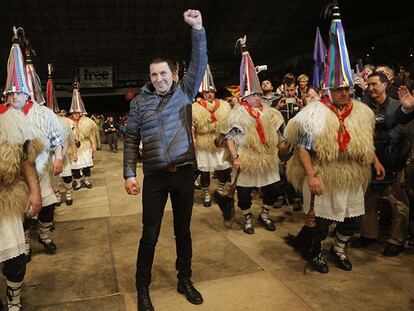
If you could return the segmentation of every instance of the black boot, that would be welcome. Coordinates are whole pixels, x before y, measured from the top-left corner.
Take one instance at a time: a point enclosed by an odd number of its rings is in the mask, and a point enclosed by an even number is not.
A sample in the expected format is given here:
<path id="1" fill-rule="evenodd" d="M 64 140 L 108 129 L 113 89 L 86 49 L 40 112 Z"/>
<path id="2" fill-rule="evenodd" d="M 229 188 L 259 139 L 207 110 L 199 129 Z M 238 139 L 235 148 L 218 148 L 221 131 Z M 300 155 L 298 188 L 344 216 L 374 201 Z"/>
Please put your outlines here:
<path id="1" fill-rule="evenodd" d="M 154 311 L 154 309 L 150 298 L 149 291 L 148 287 L 139 287 L 137 290 L 138 310 L 139 311 Z"/>
<path id="2" fill-rule="evenodd" d="M 92 187 L 92 185 L 90 181 L 88 180 L 90 179 L 84 178 L 86 179 L 82 180 L 82 186 L 88 189 L 91 189 Z"/>
<path id="3" fill-rule="evenodd" d="M 261 214 L 260 216 L 259 214 L 258 222 L 264 226 L 266 230 L 271 231 L 275 231 L 276 229 L 276 227 L 272 221 L 268 218 L 264 219 Z"/>
<path id="4" fill-rule="evenodd" d="M 198 305 L 203 303 L 203 299 L 200 293 L 193 285 L 191 279 L 189 278 L 182 278 L 184 279 L 179 279 L 177 286 L 177 292 L 186 296 L 186 298 L 189 302 L 193 304 Z"/>
<path id="5" fill-rule="evenodd" d="M 243 232 L 247 234 L 254 234 L 254 230 L 252 224 L 252 215 L 253 214 L 249 213 L 245 215 L 245 221 L 243 225 Z"/>
<path id="6" fill-rule="evenodd" d="M 330 250 L 330 253 L 335 262 L 336 266 L 345 271 L 351 271 L 352 269 L 352 265 L 348 258 L 346 254 L 346 251 L 347 245 L 351 237 L 352 236 L 346 236 L 342 234 L 336 230 L 335 234 L 336 236 L 334 243 Z"/>
<path id="7" fill-rule="evenodd" d="M 318 271 L 316 272 L 322 273 L 324 274 L 329 272 L 329 269 L 327 264 L 322 255 L 322 253 L 319 253 L 319 255 L 312 259 L 309 263 L 313 270 Z"/>
<path id="8" fill-rule="evenodd" d="M 39 235 L 38 241 L 44 248 L 45 252 L 50 254 L 54 254 L 56 252 L 57 248 L 56 244 L 50 238 L 46 239 L 41 239 Z"/>
<path id="9" fill-rule="evenodd" d="M 345 252 L 340 253 L 336 251 L 335 250 L 333 246 L 330 250 L 330 253 L 335 262 L 336 266 L 341 269 L 345 271 L 351 271 L 352 269 L 352 265 L 347 256 L 345 253 Z"/>
<path id="10" fill-rule="evenodd" d="M 39 243 L 43 246 L 46 253 L 52 254 L 56 252 L 57 248 L 56 244 L 55 244 L 51 238 L 51 233 L 54 229 L 53 223 L 51 222 L 41 222 L 39 219 L 38 222 L 39 235 L 38 239 Z"/>

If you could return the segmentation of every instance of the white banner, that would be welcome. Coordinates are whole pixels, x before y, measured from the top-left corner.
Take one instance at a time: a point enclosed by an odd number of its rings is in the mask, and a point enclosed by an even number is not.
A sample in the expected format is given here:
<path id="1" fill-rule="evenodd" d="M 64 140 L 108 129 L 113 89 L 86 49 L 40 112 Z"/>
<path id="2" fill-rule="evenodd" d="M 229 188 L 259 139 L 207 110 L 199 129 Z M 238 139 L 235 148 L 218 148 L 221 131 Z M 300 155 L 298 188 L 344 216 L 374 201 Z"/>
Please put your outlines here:
<path id="1" fill-rule="evenodd" d="M 80 85 L 81 88 L 109 88 L 113 87 L 113 78 L 114 80 L 113 67 L 111 66 L 104 67 L 78 67 L 78 73 Z"/>

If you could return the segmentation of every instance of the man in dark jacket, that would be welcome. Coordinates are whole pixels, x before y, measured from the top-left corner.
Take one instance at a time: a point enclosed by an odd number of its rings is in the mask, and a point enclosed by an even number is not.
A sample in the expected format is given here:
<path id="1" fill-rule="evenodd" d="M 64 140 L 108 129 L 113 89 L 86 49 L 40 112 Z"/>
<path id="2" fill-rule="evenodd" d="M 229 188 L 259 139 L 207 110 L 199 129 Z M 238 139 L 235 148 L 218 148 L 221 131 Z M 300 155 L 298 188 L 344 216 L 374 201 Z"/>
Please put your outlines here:
<path id="1" fill-rule="evenodd" d="M 109 116 L 107 121 L 104 123 L 102 127 L 107 138 L 108 144 L 110 148 L 111 151 L 116 153 L 118 149 L 117 134 L 119 130 L 119 125 L 115 122 L 114 121 L 113 116 Z"/>
<path id="2" fill-rule="evenodd" d="M 389 257 L 397 256 L 403 251 L 408 228 L 409 212 L 408 199 L 401 185 L 401 175 L 407 159 L 410 148 L 407 138 L 405 127 L 397 123 L 395 114 L 401 103 L 387 94 L 388 79 L 383 73 L 375 72 L 369 76 L 367 81 L 370 100 L 367 104 L 374 111 L 376 121 L 374 137 L 374 143 L 377 157 L 384 166 L 386 174 L 384 180 L 380 182 L 373 181 L 365 194 L 365 213 L 362 224 L 361 233 L 361 237 L 358 241 L 354 243 L 354 246 L 364 246 L 374 243 L 378 237 L 379 233 L 378 222 L 378 197 L 385 196 L 391 207 L 393 212 L 393 221 L 389 239 L 382 255 Z"/>
<path id="3" fill-rule="evenodd" d="M 191 275 L 192 242 L 190 228 L 194 194 L 193 163 L 195 158 L 194 147 L 191 132 L 191 105 L 201 83 L 207 65 L 206 42 L 205 30 L 202 25 L 201 13 L 196 10 L 187 10 L 184 14 L 184 21 L 192 27 L 192 48 L 191 61 L 187 73 L 178 84 L 173 81 L 171 69 L 173 65 L 167 59 L 154 59 L 149 66 L 151 83 L 144 86 L 141 93 L 135 97 L 131 103 L 124 146 L 124 169 L 125 189 L 129 195 L 138 195 L 141 190 L 136 178 L 136 167 L 139 144 L 142 140 L 143 148 L 143 155 L 142 159 L 144 175 L 143 190 L 143 229 L 138 251 L 136 281 L 138 296 L 138 310 L 153 310 L 148 290 L 151 280 L 151 272 L 156 244 L 158 239 L 164 209 L 169 194 L 171 199 L 174 219 L 174 230 L 177 252 L 176 268 L 178 272 L 178 280 L 177 291 L 186 296 L 187 300 L 194 304 L 201 304 L 203 300 L 202 295 L 192 286 Z"/>

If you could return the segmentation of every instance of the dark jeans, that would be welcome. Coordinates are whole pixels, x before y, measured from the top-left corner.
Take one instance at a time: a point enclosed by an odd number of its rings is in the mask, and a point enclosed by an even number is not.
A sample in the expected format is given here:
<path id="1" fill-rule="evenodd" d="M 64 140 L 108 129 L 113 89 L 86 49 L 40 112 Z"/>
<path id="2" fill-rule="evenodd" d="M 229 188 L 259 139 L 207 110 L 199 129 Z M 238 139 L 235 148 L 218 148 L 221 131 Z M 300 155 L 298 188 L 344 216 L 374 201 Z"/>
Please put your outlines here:
<path id="1" fill-rule="evenodd" d="M 237 186 L 237 191 L 238 205 L 241 210 L 246 210 L 250 208 L 252 204 L 251 192 L 253 188 L 251 187 L 245 187 Z M 262 203 L 268 205 L 272 205 L 276 202 L 279 191 L 278 187 L 277 182 L 270 184 L 265 186 L 261 188 L 263 195 Z"/>
<path id="2" fill-rule="evenodd" d="M 391 185 L 385 187 L 381 190 L 377 189 L 368 188 L 365 194 L 365 213 L 362 224 L 361 235 L 367 238 L 378 238 L 379 233 L 378 214 L 378 197 L 385 197 L 391 206 L 393 215 L 393 220 L 390 235 L 389 242 L 398 245 L 404 245 L 408 231 L 409 215 L 409 204 L 407 196 L 400 181 L 402 172 L 399 172 L 396 181 Z"/>
<path id="3" fill-rule="evenodd" d="M 10 259 L 3 262 L 3 273 L 7 280 L 14 282 L 19 282 L 23 281 L 25 275 L 26 267 L 26 259 L 24 254 L 22 254 L 18 256 Z"/>
<path id="4" fill-rule="evenodd" d="M 175 266 L 178 271 L 178 278 L 184 278 L 191 277 L 192 242 L 191 238 L 190 225 L 193 205 L 194 187 L 194 173 L 192 165 L 187 165 L 182 167 L 178 167 L 176 172 L 161 171 L 148 175 L 144 175 L 143 188 L 143 210 L 142 221 L 143 225 L 142 234 L 139 246 L 137 260 L 136 283 L 136 287 L 149 286 L 151 279 L 151 271 L 154 257 L 155 247 L 157 243 L 160 231 L 162 219 L 166 202 L 169 194 L 171 199 L 173 214 L 174 230 L 176 245 L 176 251 L 177 257 Z"/>
<path id="5" fill-rule="evenodd" d="M 216 170 L 218 182 L 226 183 L 230 178 L 230 169 L 227 169 L 223 170 Z M 207 172 L 201 171 L 201 175 L 200 182 L 202 188 L 208 188 L 210 185 L 210 172 Z"/>
<path id="6" fill-rule="evenodd" d="M 117 134 L 116 132 L 112 132 L 107 134 L 107 138 L 108 144 L 111 150 L 116 150 L 118 149 Z"/>
<path id="7" fill-rule="evenodd" d="M 362 220 L 362 216 L 356 216 L 358 217 L 345 218 L 343 222 L 338 222 L 335 230 L 342 235 L 347 236 L 351 236 L 360 231 L 361 224 Z M 329 225 L 335 221 L 329 220 L 324 218 L 316 217 L 316 222 L 318 230 L 321 235 L 321 239 L 324 240 L 327 238 L 329 231 Z"/>

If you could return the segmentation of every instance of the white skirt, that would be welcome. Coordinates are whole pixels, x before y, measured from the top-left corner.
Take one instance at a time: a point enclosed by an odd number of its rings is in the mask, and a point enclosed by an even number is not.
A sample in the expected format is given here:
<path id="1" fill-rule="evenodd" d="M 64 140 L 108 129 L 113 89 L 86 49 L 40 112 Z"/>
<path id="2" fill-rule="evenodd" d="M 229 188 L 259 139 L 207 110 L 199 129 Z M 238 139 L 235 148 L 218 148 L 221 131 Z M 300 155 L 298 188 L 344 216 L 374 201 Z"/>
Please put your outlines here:
<path id="1" fill-rule="evenodd" d="M 217 152 L 209 152 L 205 150 L 196 150 L 196 152 L 197 166 L 200 171 L 206 172 L 210 172 L 216 170 L 223 170 L 227 169 L 232 166 L 229 162 L 224 159 L 224 155 L 225 149 L 221 149 Z"/>
<path id="2" fill-rule="evenodd" d="M 278 169 L 274 170 L 271 170 L 264 173 L 261 173 L 249 174 L 243 171 L 243 169 L 242 169 L 238 178 L 237 182 L 237 186 L 246 187 L 261 187 L 280 181 L 280 177 Z M 233 181 L 235 176 L 235 172 L 233 172 L 232 175 L 232 183 Z"/>
<path id="3" fill-rule="evenodd" d="M 42 206 L 48 206 L 57 203 L 58 201 L 55 194 L 52 184 L 52 177 L 50 172 L 46 171 L 40 177 L 39 183 L 40 185 L 42 201 Z"/>
<path id="4" fill-rule="evenodd" d="M 4 216 L 0 216 L 0 262 L 3 262 L 9 259 L 19 256 L 25 252 L 25 240 L 22 221 L 21 216 L 17 215 Z"/>
<path id="5" fill-rule="evenodd" d="M 71 162 L 69 155 L 66 154 L 64 158 L 63 169 L 59 176 L 62 177 L 67 177 L 72 176 L 72 170 L 71 172 L 72 167 Z"/>
<path id="6" fill-rule="evenodd" d="M 88 167 L 93 167 L 93 160 L 92 153 L 92 149 L 86 149 L 85 151 L 79 154 L 78 153 L 78 158 L 76 162 L 72 161 L 71 165 L 71 169 L 80 169 Z"/>
<path id="7" fill-rule="evenodd" d="M 339 192 L 333 193 L 324 191 L 321 196 L 315 196 L 314 207 L 316 217 L 319 217 L 335 221 L 342 221 L 346 218 L 354 217 L 364 215 L 365 212 L 364 207 L 364 193 L 361 185 L 357 191 L 344 190 Z M 309 188 L 307 176 L 303 185 L 303 199 L 304 203 L 303 206 L 305 214 L 309 211 L 311 194 Z"/>

